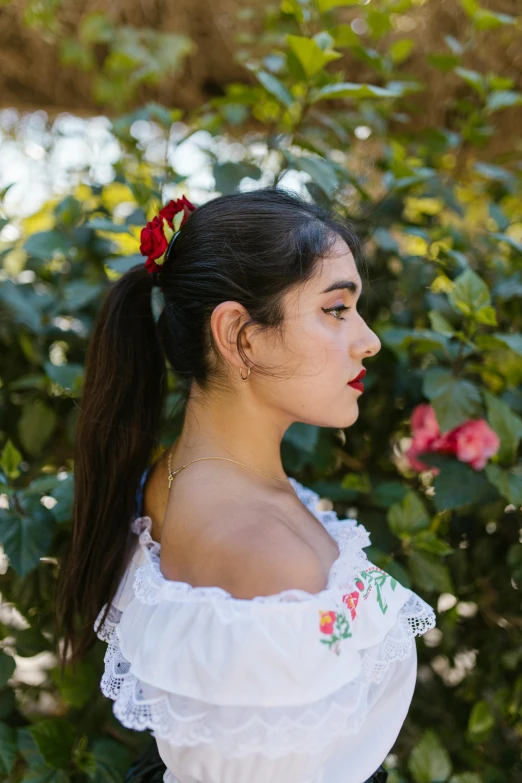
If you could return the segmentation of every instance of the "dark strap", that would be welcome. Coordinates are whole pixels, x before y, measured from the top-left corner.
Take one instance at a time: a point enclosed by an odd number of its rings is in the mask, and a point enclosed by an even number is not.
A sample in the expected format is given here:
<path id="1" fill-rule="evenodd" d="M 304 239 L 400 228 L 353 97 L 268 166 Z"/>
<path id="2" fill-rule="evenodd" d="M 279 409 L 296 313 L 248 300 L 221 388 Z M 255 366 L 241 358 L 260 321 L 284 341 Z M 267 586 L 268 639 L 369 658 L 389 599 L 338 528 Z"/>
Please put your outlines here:
<path id="1" fill-rule="evenodd" d="M 144 470 L 140 479 L 139 485 L 136 493 L 135 508 L 135 516 L 138 517 L 143 515 L 143 501 L 144 489 L 147 478 L 149 473 L 153 466 L 151 465 Z"/>
<path id="2" fill-rule="evenodd" d="M 123 783 L 163 783 L 164 773 L 167 769 L 158 752 L 156 740 L 153 737 L 140 756 L 131 766 L 128 770 Z"/>

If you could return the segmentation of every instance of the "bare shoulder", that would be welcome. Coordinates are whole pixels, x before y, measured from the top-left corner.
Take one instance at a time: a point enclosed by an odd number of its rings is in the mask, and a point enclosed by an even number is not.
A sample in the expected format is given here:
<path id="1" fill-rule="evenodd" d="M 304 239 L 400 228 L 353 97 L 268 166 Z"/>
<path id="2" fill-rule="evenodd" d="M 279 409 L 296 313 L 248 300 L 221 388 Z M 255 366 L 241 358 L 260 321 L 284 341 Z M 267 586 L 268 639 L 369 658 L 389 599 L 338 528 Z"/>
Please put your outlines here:
<path id="1" fill-rule="evenodd" d="M 195 586 L 218 586 L 238 598 L 250 599 L 257 596 L 271 595 L 290 589 L 300 589 L 314 594 L 326 588 L 324 574 L 317 556 L 312 547 L 290 528 L 280 507 L 275 503 L 245 494 L 240 486 L 226 488 L 221 480 L 214 485 L 209 475 L 210 484 L 205 482 L 205 491 L 196 493 L 191 481 L 179 485 L 176 502 L 172 504 L 172 514 L 184 508 L 182 524 L 170 523 L 168 508 L 165 518 L 161 557 L 163 575 L 170 579 L 186 581 Z"/>

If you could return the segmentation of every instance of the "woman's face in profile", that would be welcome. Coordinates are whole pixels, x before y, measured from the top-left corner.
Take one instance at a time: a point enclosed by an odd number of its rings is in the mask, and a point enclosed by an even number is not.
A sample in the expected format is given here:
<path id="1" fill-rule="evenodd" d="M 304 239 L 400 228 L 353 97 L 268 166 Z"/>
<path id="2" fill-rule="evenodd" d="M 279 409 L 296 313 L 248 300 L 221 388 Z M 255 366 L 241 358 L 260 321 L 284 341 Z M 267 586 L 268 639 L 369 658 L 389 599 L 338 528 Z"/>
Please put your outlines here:
<path id="1" fill-rule="evenodd" d="M 362 282 L 352 254 L 345 242 L 338 238 L 331 252 L 318 264 L 315 276 L 304 284 L 287 293 L 284 299 L 285 319 L 280 337 L 264 336 L 256 340 L 256 359 L 274 369 L 273 377 L 255 375 L 255 393 L 265 405 L 278 409 L 292 421 L 300 421 L 318 426 L 344 428 L 354 423 L 358 416 L 358 402 L 362 392 L 349 384 L 364 367 L 364 361 L 377 353 L 381 346 L 380 340 L 357 311 L 357 303 L 361 293 Z"/>

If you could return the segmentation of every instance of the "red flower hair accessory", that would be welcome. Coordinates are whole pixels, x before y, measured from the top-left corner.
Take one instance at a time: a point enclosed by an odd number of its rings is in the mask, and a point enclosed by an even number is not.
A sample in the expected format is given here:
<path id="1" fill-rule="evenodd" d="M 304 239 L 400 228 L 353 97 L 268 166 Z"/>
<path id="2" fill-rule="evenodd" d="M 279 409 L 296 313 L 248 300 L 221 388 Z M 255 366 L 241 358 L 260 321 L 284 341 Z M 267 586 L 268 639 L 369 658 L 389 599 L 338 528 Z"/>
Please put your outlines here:
<path id="1" fill-rule="evenodd" d="M 159 211 L 159 214 L 142 229 L 140 237 L 140 253 L 147 257 L 145 267 L 150 274 L 159 270 L 166 260 L 167 251 L 172 240 L 177 234 L 190 215 L 196 208 L 184 195 L 182 198 L 171 201 Z"/>

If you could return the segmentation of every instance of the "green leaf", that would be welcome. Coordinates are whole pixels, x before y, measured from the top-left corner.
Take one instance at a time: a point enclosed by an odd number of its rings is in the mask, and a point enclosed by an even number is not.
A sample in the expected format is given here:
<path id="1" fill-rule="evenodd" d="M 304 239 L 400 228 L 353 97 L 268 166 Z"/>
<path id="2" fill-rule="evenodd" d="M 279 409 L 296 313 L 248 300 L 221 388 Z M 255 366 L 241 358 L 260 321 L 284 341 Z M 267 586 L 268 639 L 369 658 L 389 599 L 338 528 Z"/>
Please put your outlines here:
<path id="1" fill-rule="evenodd" d="M 456 333 L 452 326 L 442 314 L 435 310 L 430 310 L 428 314 L 432 329 L 436 332 L 441 334 L 447 337 L 451 337 Z"/>
<path id="2" fill-rule="evenodd" d="M 88 43 L 110 43 L 115 34 L 113 25 L 109 17 L 100 11 L 95 11 L 87 14 L 81 19 L 79 30 L 79 39 Z"/>
<path id="3" fill-rule="evenodd" d="M 0 771 L 8 774 L 12 771 L 18 751 L 16 732 L 14 728 L 5 723 L 0 722 Z"/>
<path id="4" fill-rule="evenodd" d="M 341 483 L 342 489 L 350 489 L 362 493 L 370 493 L 372 488 L 369 475 L 366 473 L 348 473 L 343 478 Z"/>
<path id="5" fill-rule="evenodd" d="M 501 399 L 493 395 L 487 391 L 483 391 L 487 408 L 487 419 L 490 425 L 499 437 L 501 442 L 498 457 L 501 462 L 507 462 L 511 463 L 515 458 L 517 451 L 519 442 L 522 437 L 522 418 L 512 411 L 510 407 Z"/>
<path id="6" fill-rule="evenodd" d="M 0 458 L 0 466 L 8 479 L 14 480 L 20 475 L 20 471 L 18 468 L 22 460 L 22 456 L 9 438 L 3 449 Z"/>
<path id="7" fill-rule="evenodd" d="M 51 512 L 56 522 L 60 524 L 64 524 L 72 519 L 74 495 L 74 479 L 72 474 L 70 474 L 59 481 L 51 492 L 51 496 L 57 501 L 56 505 L 52 508 Z"/>
<path id="8" fill-rule="evenodd" d="M 467 731 L 471 739 L 483 741 L 485 739 L 493 727 L 495 722 L 494 717 L 488 705 L 485 701 L 480 701 L 473 705 L 469 719 Z"/>
<path id="9" fill-rule="evenodd" d="M 84 224 L 84 227 L 90 229 L 114 234 L 121 233 L 129 234 L 129 227 L 126 223 L 118 224 L 107 218 L 97 217 Z"/>
<path id="10" fill-rule="evenodd" d="M 477 161 L 473 163 L 472 168 L 485 178 L 493 181 L 508 182 L 513 179 L 512 173 L 503 167 L 494 164 Z M 496 234 L 492 232 L 488 236 L 503 237 L 503 234 Z"/>
<path id="11" fill-rule="evenodd" d="M 399 355 L 411 346 L 420 351 L 430 351 L 434 349 L 447 347 L 448 341 L 446 337 L 434 331 L 426 329 L 414 329 L 414 330 L 397 327 L 391 327 L 379 332 L 379 336 L 383 343 Z"/>
<path id="12" fill-rule="evenodd" d="M 34 258 L 45 261 L 49 261 L 58 256 L 67 256 L 72 248 L 71 240 L 68 237 L 56 230 L 38 232 L 29 236 L 23 245 L 23 249 Z"/>
<path id="13" fill-rule="evenodd" d="M 383 251 L 390 252 L 399 253 L 399 247 L 397 242 L 389 230 L 381 227 L 375 229 L 372 238 Z"/>
<path id="14" fill-rule="evenodd" d="M 484 76 L 481 73 L 458 66 L 454 68 L 454 73 L 457 75 L 480 94 L 483 95 L 486 89 L 486 84 Z"/>
<path id="15" fill-rule="evenodd" d="M 491 11 L 488 9 L 481 8 L 475 13 L 473 21 L 476 28 L 480 30 L 493 30 L 505 25 L 511 25 L 515 23 L 515 17 L 510 15 Z"/>
<path id="16" fill-rule="evenodd" d="M 436 536 L 436 534 L 431 531 L 422 531 L 414 536 L 412 543 L 415 549 L 420 549 L 442 557 L 453 553 L 454 549 L 441 539 Z"/>
<path id="17" fill-rule="evenodd" d="M 0 688 L 4 687 L 15 671 L 16 665 L 14 658 L 3 651 L 0 651 Z"/>
<path id="18" fill-rule="evenodd" d="M 65 669 L 63 679 L 59 668 L 51 669 L 51 675 L 62 697 L 66 703 L 72 707 L 80 708 L 87 704 L 92 697 L 93 692 L 97 686 L 97 672 L 92 664 L 86 661 L 78 661 L 76 666 L 76 670 L 74 673 L 70 664 L 68 664 Z"/>
<path id="19" fill-rule="evenodd" d="M 454 377 L 451 372 L 442 368 L 434 367 L 427 371 L 424 376 L 423 389 L 425 395 L 432 403 L 442 433 L 453 429 L 467 420 L 480 417 L 482 411 L 480 393 L 477 387 L 469 381 Z"/>
<path id="20" fill-rule="evenodd" d="M 496 487 L 500 494 L 516 507 L 522 506 L 522 465 L 518 465 L 508 470 L 503 470 L 496 465 L 488 464 L 485 468 L 486 475 L 491 484 Z"/>
<path id="21" fill-rule="evenodd" d="M 486 479 L 482 472 L 476 471 L 468 465 L 464 463 L 439 454 L 418 455 L 420 460 L 440 468 L 440 472 L 435 478 L 433 484 L 435 490 L 434 501 L 435 505 L 439 511 L 454 509 L 470 504 L 477 504 L 486 500 L 491 492 Z"/>
<path id="22" fill-rule="evenodd" d="M 409 757 L 408 767 L 416 783 L 442 783 L 448 779 L 452 771 L 452 766 L 449 754 L 440 741 L 439 736 L 429 729 L 423 735 L 421 739 L 413 749 Z"/>
<path id="23" fill-rule="evenodd" d="M 59 222 L 60 223 L 68 228 L 78 225 L 82 218 L 83 212 L 82 204 L 77 199 L 70 195 L 67 196 L 54 207 L 53 212 Z"/>
<path id="24" fill-rule="evenodd" d="M 71 65 L 77 67 L 86 72 L 93 71 L 96 66 L 96 59 L 93 51 L 89 46 L 83 45 L 75 38 L 64 38 L 59 43 L 59 56 L 61 64 L 66 65 Z"/>
<path id="25" fill-rule="evenodd" d="M 489 94 L 486 104 L 486 110 L 489 114 L 505 108 L 522 105 L 522 93 L 509 90 L 495 90 Z"/>
<path id="26" fill-rule="evenodd" d="M 117 783 L 124 780 L 132 759 L 126 747 L 121 743 L 106 737 L 100 737 L 93 742 L 92 749 L 92 753 L 95 761 L 96 771 L 94 775 L 89 775 L 89 779 L 94 783 Z"/>
<path id="27" fill-rule="evenodd" d="M 29 726 L 29 731 L 46 763 L 54 769 L 67 769 L 72 763 L 72 752 L 77 732 L 75 726 L 64 718 L 45 718 Z"/>
<path id="28" fill-rule="evenodd" d="M 25 326 L 33 332 L 37 333 L 41 330 L 42 322 L 39 304 L 37 298 L 26 291 L 26 287 L 15 284 L 10 280 L 4 280 L 0 286 L 0 301 L 5 308 L 10 312 L 15 322 Z"/>
<path id="29" fill-rule="evenodd" d="M 64 304 L 66 305 L 68 312 L 74 312 L 84 307 L 99 297 L 103 290 L 103 286 L 99 284 L 90 283 L 84 280 L 74 280 L 65 284 L 63 288 L 63 294 Z"/>
<path id="30" fill-rule="evenodd" d="M 429 516 L 423 502 L 417 493 L 411 491 L 407 493 L 402 502 L 392 505 L 388 512 L 387 517 L 389 527 L 396 536 L 401 537 L 405 536 L 410 537 L 412 534 L 429 526 L 430 522 Z"/>
<path id="31" fill-rule="evenodd" d="M 448 568 L 441 562 L 439 556 L 430 553 L 413 550 L 410 555 L 408 561 L 410 575 L 412 579 L 420 588 L 429 592 L 453 592 L 453 588 Z"/>
<path id="32" fill-rule="evenodd" d="M 15 647 L 17 655 L 24 657 L 31 657 L 36 655 L 44 650 L 50 649 L 50 645 L 47 639 L 36 626 L 32 626 L 26 629 L 16 631 L 15 636 Z"/>
<path id="33" fill-rule="evenodd" d="M 36 498 L 17 496 L 17 505 L 20 510 L 16 514 L 12 511 L 0 508 L 0 539 L 11 566 L 22 578 L 39 565 L 40 558 L 48 553 L 51 541 L 53 516 Z"/>
<path id="34" fill-rule="evenodd" d="M 315 0 L 315 3 L 319 11 L 322 13 L 326 12 L 336 7 L 344 7 L 349 6 L 358 5 L 359 0 Z"/>
<path id="35" fill-rule="evenodd" d="M 522 356 L 522 335 L 518 333 L 509 333 L 505 334 L 501 333 L 495 333 L 490 336 L 500 343 L 519 355 Z"/>
<path id="36" fill-rule="evenodd" d="M 451 776 L 449 783 L 482 783 L 482 778 L 478 774 L 471 772 L 466 772 Z"/>
<path id="37" fill-rule="evenodd" d="M 397 92 L 393 90 L 369 84 L 363 84 L 344 82 L 340 83 L 327 85 L 313 93 L 311 99 L 311 103 L 329 99 L 352 98 L 392 98 L 397 97 Z"/>
<path id="38" fill-rule="evenodd" d="M 135 266 L 144 264 L 145 258 L 140 254 L 133 254 L 128 256 L 121 256 L 107 260 L 105 265 L 110 269 L 118 273 L 123 274 Z"/>
<path id="39" fill-rule="evenodd" d="M 282 0 L 280 8 L 282 13 L 285 14 L 293 15 L 298 22 L 302 23 L 304 18 L 303 9 L 298 0 Z"/>
<path id="40" fill-rule="evenodd" d="M 290 91 L 274 76 L 262 70 L 260 70 L 255 72 L 256 77 L 266 90 L 284 105 L 289 107 L 293 104 L 294 99 Z"/>
<path id="41" fill-rule="evenodd" d="M 316 157 L 314 158 L 303 155 L 297 156 L 284 149 L 283 154 L 289 165 L 296 170 L 305 172 L 312 178 L 313 182 L 319 186 L 328 196 L 332 196 L 338 187 L 339 183 L 338 176 L 334 167 L 330 162 L 322 158 Z"/>
<path id="42" fill-rule="evenodd" d="M 478 0 L 460 0 L 460 4 L 467 15 L 473 18 L 479 9 L 480 8 Z"/>
<path id="43" fill-rule="evenodd" d="M 498 325 L 497 321 L 496 312 L 494 308 L 490 306 L 486 306 L 478 310 L 474 313 L 475 320 L 479 323 L 494 326 Z"/>
<path id="44" fill-rule="evenodd" d="M 18 746 L 22 755 L 29 765 L 25 771 L 21 783 L 66 783 L 70 780 L 69 775 L 62 770 L 56 770 L 48 767 L 37 745 L 31 734 L 30 729 L 25 727 L 17 729 Z"/>
<path id="45" fill-rule="evenodd" d="M 332 50 L 323 51 L 315 40 L 306 37 L 293 35 L 288 34 L 286 38 L 289 47 L 299 61 L 306 75 L 311 78 L 318 74 L 328 63 L 338 59 L 343 55 Z"/>
<path id="46" fill-rule="evenodd" d="M 61 365 L 54 365 L 49 361 L 45 361 L 44 366 L 45 372 L 49 378 L 60 386 L 70 391 L 74 394 L 79 394 L 83 379 L 83 374 L 84 370 L 83 365 L 74 363 L 68 363 Z"/>
<path id="47" fill-rule="evenodd" d="M 53 433 L 57 423 L 57 419 L 56 415 L 52 409 L 39 399 L 27 403 L 23 406 L 21 418 L 18 421 L 18 431 L 21 444 L 28 453 L 32 455 L 36 455 L 40 454 L 43 448 Z"/>
<path id="48" fill-rule="evenodd" d="M 216 190 L 225 195 L 234 193 L 239 190 L 239 186 L 242 180 L 247 177 L 256 180 L 260 179 L 261 175 L 261 171 L 259 167 L 245 161 L 237 162 L 227 161 L 223 163 L 216 163 L 213 168 Z"/>
<path id="49" fill-rule="evenodd" d="M 387 481 L 380 484 L 374 489 L 371 496 L 371 500 L 374 505 L 383 508 L 388 508 L 395 503 L 400 503 L 404 498 L 409 490 L 400 481 Z"/>
<path id="50" fill-rule="evenodd" d="M 500 240 L 506 243 L 511 247 L 518 253 L 522 253 L 522 243 L 513 237 L 504 233 L 492 232 L 491 231 L 490 236 Z"/>
<path id="51" fill-rule="evenodd" d="M 462 43 L 452 35 L 444 35 L 444 40 L 448 47 L 449 47 L 453 54 L 461 56 L 464 52 L 464 47 Z"/>
<path id="52" fill-rule="evenodd" d="M 449 301 L 457 312 L 461 311 L 467 316 L 491 304 L 490 293 L 486 284 L 472 269 L 468 268 L 454 280 L 454 286 L 448 296 Z"/>
<path id="53" fill-rule="evenodd" d="M 53 490 L 59 482 L 57 474 L 44 474 L 34 479 L 25 489 L 25 495 L 35 493 L 40 495 L 47 494 Z"/>
<path id="54" fill-rule="evenodd" d="M 452 70 L 461 62 L 461 57 L 458 55 L 450 53 L 431 53 L 426 56 L 429 63 L 439 70 L 445 72 Z"/>
<path id="55" fill-rule="evenodd" d="M 389 53 L 394 63 L 399 64 L 406 60 L 414 48 L 415 42 L 411 39 L 406 38 L 397 40 L 392 43 L 389 49 Z"/>
<path id="56" fill-rule="evenodd" d="M 478 334 L 475 339 L 476 345 L 484 350 L 498 353 L 503 350 L 508 349 L 521 356 L 522 354 L 522 337 L 516 334 L 489 333 L 491 334 Z"/>

